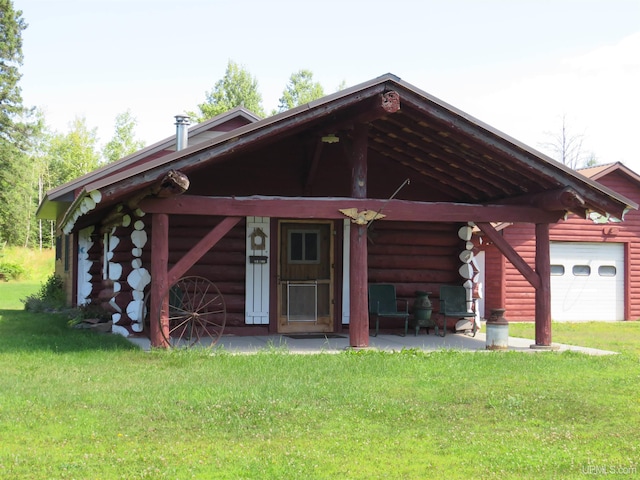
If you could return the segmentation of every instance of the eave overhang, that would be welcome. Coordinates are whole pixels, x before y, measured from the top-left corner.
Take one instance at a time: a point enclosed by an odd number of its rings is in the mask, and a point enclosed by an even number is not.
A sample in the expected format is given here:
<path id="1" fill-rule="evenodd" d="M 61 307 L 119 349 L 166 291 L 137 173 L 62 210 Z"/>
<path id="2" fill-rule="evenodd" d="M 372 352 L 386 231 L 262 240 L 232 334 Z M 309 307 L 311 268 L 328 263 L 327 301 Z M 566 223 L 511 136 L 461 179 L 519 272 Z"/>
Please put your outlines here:
<path id="1" fill-rule="evenodd" d="M 411 172 L 421 181 L 439 191 L 451 193 L 451 203 L 494 205 L 519 203 L 526 207 L 528 196 L 536 196 L 548 191 L 570 188 L 583 202 L 577 210 L 581 215 L 596 212 L 622 219 L 626 210 L 639 208 L 636 203 L 559 163 L 392 75 L 385 75 L 376 79 L 220 135 L 210 140 L 105 176 L 91 177 L 83 185 L 81 196 L 86 197 L 91 192 L 100 191 L 102 209 L 123 201 L 157 181 L 171 169 L 189 173 L 256 149 L 263 148 L 271 142 L 294 138 L 302 132 L 329 133 L 337 128 L 348 129 L 358 122 L 368 122 L 370 126 L 369 148 L 376 157 Z M 401 99 L 400 111 L 387 117 L 368 119 L 367 113 L 382 94 L 391 91 L 398 92 Z M 74 218 L 78 203 L 74 202 L 66 212 L 64 221 Z M 572 209 L 562 208 L 564 215 Z"/>

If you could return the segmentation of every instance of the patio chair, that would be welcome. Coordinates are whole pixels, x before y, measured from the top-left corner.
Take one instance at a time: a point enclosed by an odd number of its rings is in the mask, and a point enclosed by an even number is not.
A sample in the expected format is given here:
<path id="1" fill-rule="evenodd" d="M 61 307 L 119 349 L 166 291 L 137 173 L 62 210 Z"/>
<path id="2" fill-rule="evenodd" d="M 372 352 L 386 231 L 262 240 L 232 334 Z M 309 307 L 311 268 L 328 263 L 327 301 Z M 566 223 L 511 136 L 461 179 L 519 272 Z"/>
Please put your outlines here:
<path id="1" fill-rule="evenodd" d="M 369 317 L 375 317 L 375 332 L 374 336 L 377 336 L 379 331 L 379 317 L 404 319 L 404 336 L 406 336 L 408 329 L 409 312 L 408 309 L 408 301 L 405 300 L 404 310 L 398 309 L 398 301 L 396 297 L 396 293 L 395 286 L 391 284 L 372 284 L 368 286 L 369 308 Z"/>
<path id="2" fill-rule="evenodd" d="M 440 308 L 439 312 L 443 317 L 443 332 L 440 336 L 444 337 L 446 334 L 446 329 L 447 317 L 453 317 L 458 319 L 475 317 L 475 313 L 470 311 L 467 306 L 467 294 L 466 289 L 462 286 L 446 286 L 444 285 L 440 287 Z"/>

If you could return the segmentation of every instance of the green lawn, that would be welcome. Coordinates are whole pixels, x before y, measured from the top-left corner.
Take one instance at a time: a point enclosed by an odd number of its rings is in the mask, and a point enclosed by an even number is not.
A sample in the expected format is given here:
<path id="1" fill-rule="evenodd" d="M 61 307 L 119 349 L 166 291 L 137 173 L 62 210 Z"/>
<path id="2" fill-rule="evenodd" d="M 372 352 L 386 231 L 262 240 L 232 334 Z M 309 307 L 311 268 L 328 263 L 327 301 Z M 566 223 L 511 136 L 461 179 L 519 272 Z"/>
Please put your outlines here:
<path id="1" fill-rule="evenodd" d="M 69 329 L 62 316 L 26 313 L 6 301 L 25 285 L 0 283 L 0 479 L 47 479 L 272 478 L 277 479 L 586 478 L 605 471 L 607 478 L 634 478 L 640 462 L 640 358 L 635 347 L 625 345 L 621 355 L 593 357 L 575 353 L 459 352 L 455 351 L 386 353 L 369 351 L 296 356 L 276 349 L 249 356 L 199 351 L 142 352 L 120 337 Z M 612 349 L 621 342 L 610 323 L 598 333 L 598 347 Z"/>
<path id="2" fill-rule="evenodd" d="M 640 321 L 632 321 L 630 322 L 605 322 L 563 323 L 553 322 L 552 327 L 552 342 L 561 343 L 614 351 L 640 357 Z M 509 335 L 517 337 L 535 339 L 535 328 L 533 323 L 512 322 L 509 326 Z"/>

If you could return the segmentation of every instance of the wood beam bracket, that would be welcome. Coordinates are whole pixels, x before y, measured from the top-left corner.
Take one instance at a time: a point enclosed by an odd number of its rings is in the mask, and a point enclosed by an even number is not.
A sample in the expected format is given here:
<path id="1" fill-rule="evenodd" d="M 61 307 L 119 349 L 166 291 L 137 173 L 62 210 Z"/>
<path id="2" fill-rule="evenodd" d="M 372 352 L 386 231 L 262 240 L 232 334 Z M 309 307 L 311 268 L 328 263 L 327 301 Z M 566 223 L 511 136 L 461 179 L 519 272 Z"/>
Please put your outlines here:
<path id="1" fill-rule="evenodd" d="M 501 252 L 525 278 L 537 291 L 541 286 L 540 276 L 538 274 L 516 251 L 490 223 L 476 223 L 476 225 L 496 246 Z"/>
<path id="2" fill-rule="evenodd" d="M 584 216 L 586 211 L 584 198 L 570 186 L 565 188 L 508 198 L 501 201 L 493 202 L 494 204 L 513 205 L 526 205 L 535 207 L 547 211 L 569 211 Z"/>
<path id="3" fill-rule="evenodd" d="M 152 195 L 158 198 L 169 198 L 183 193 L 189 188 L 190 182 L 187 176 L 183 173 L 177 170 L 170 170 L 158 181 L 143 190 L 132 198 L 128 200 L 127 205 L 131 210 L 135 210 L 138 206 L 141 200 Z"/>
<path id="4" fill-rule="evenodd" d="M 355 126 L 361 124 L 368 124 L 376 120 L 382 119 L 389 115 L 400 111 L 400 96 L 398 92 L 391 90 L 386 92 L 378 94 L 365 103 L 354 116 L 347 121 L 334 123 L 324 129 L 327 133 L 348 132 L 354 130 Z"/>
<path id="5" fill-rule="evenodd" d="M 176 170 L 171 170 L 158 181 L 144 189 L 126 202 L 116 205 L 110 212 L 106 214 L 101 223 L 101 233 L 104 233 L 121 223 L 123 215 L 136 210 L 142 200 L 148 197 L 153 196 L 157 198 L 169 198 L 186 192 L 189 187 L 190 182 L 187 176 L 181 172 Z"/>

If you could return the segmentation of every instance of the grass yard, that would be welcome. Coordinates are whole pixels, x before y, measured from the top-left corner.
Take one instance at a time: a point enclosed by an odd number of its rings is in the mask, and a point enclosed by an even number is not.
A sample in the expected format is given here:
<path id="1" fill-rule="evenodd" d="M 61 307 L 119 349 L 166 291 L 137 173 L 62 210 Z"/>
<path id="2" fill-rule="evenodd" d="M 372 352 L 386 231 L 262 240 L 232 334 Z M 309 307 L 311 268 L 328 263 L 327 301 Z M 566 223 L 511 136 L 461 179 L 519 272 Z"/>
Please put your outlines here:
<path id="1" fill-rule="evenodd" d="M 635 356 L 640 358 L 640 321 L 630 322 L 583 322 L 578 323 L 552 322 L 552 342 L 561 343 L 614 351 Z M 509 326 L 509 334 L 515 337 L 535 339 L 535 327 L 533 323 L 512 322 Z"/>
<path id="2" fill-rule="evenodd" d="M 0 263 L 6 262 L 20 266 L 23 272 L 20 277 L 21 281 L 37 282 L 38 283 L 45 281 L 48 276 L 53 273 L 55 262 L 55 251 L 51 249 L 47 249 L 39 250 L 13 246 L 5 247 L 0 247 Z"/>
<path id="3" fill-rule="evenodd" d="M 20 295 L 21 284 L 0 284 L 0 478 L 23 479 L 180 479 L 191 478 L 382 479 L 585 478 L 606 472 L 607 478 L 636 478 L 640 461 L 640 357 L 635 346 L 625 344 L 622 355 L 593 357 L 575 353 L 459 352 L 454 351 L 385 353 L 369 351 L 297 356 L 276 350 L 250 355 L 198 351 L 142 352 L 120 337 L 69 329 L 61 316 L 26 313 L 6 300 Z M 610 323 L 598 333 L 598 347 L 612 349 L 621 341 Z"/>

